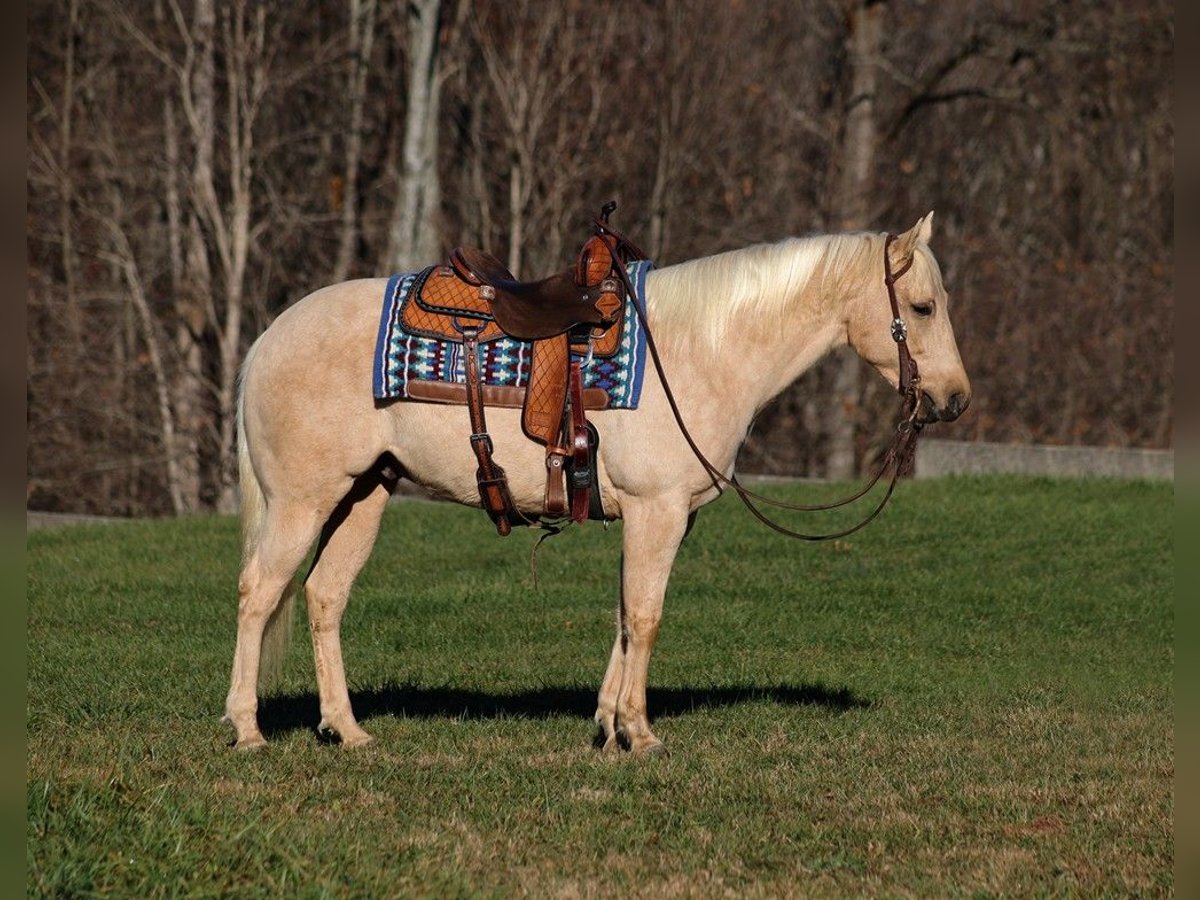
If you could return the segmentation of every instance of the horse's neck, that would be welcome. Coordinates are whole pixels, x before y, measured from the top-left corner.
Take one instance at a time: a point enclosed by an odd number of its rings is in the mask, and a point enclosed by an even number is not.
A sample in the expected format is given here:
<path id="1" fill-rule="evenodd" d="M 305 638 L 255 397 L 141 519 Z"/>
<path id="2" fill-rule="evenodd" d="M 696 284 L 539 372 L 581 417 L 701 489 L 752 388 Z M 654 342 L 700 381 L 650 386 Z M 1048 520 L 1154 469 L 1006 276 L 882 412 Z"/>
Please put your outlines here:
<path id="1" fill-rule="evenodd" d="M 766 297 L 755 309 L 735 316 L 721 332 L 720 340 L 713 342 L 704 314 L 690 320 L 678 315 L 671 316 L 672 334 L 658 339 L 669 362 L 668 368 L 679 371 L 682 379 L 699 384 L 727 410 L 742 414 L 747 420 L 831 350 L 845 342 L 844 297 L 821 290 L 822 278 L 814 277 L 793 296 Z M 654 275 L 660 275 L 660 285 L 676 297 L 684 293 L 711 298 L 718 302 L 740 288 L 733 282 L 741 276 L 729 269 L 697 267 L 696 272 L 663 270 L 659 273 L 652 272 L 648 288 L 653 328 Z M 773 289 L 781 291 L 792 289 L 781 284 Z"/>

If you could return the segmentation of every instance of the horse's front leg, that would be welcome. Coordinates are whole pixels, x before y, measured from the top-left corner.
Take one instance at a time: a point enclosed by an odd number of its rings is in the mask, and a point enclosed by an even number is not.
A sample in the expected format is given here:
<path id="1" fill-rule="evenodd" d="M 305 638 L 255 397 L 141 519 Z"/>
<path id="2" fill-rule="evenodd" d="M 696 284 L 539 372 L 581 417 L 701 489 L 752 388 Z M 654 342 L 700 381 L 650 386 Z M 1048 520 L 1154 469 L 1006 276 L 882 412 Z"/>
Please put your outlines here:
<path id="1" fill-rule="evenodd" d="M 666 587 L 676 552 L 687 529 L 688 517 L 686 503 L 656 499 L 631 501 L 622 504 L 624 528 L 621 574 L 621 599 L 617 636 L 599 697 L 596 718 L 605 738 L 605 750 L 616 749 L 619 734 L 623 734 L 633 752 L 643 754 L 665 752 L 665 747 L 650 729 L 647 712 L 646 690 L 649 659 L 658 633 Z"/>

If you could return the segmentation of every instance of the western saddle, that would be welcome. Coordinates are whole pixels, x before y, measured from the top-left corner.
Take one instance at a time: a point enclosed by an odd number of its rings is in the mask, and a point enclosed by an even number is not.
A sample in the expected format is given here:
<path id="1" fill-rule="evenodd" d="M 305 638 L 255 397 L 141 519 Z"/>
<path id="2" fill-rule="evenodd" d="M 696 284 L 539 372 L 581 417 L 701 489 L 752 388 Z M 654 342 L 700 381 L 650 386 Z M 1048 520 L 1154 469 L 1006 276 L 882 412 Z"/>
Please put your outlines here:
<path id="1" fill-rule="evenodd" d="M 604 390 L 582 388 L 582 367 L 593 358 L 613 357 L 620 349 L 626 294 L 621 268 L 644 255 L 607 224 L 616 203 L 608 202 L 595 222 L 595 231 L 582 248 L 574 268 L 537 281 L 519 282 L 498 259 L 484 250 L 462 247 L 454 249 L 445 264 L 428 268 L 418 275 L 400 313 L 406 332 L 463 345 L 466 383 L 409 382 L 410 398 L 467 405 L 471 427 L 470 442 L 478 464 L 476 476 L 481 502 L 501 535 L 509 534 L 514 523 L 534 524 L 514 504 L 503 468 L 493 460 L 493 443 L 486 429 L 486 406 L 520 407 L 525 436 L 544 446 L 547 478 L 541 519 L 560 520 L 568 515 L 575 522 L 602 517 L 594 459 L 599 437 L 584 415 L 587 409 L 605 409 L 609 398 Z M 480 345 L 506 336 L 533 343 L 528 387 L 524 388 L 482 384 Z"/>

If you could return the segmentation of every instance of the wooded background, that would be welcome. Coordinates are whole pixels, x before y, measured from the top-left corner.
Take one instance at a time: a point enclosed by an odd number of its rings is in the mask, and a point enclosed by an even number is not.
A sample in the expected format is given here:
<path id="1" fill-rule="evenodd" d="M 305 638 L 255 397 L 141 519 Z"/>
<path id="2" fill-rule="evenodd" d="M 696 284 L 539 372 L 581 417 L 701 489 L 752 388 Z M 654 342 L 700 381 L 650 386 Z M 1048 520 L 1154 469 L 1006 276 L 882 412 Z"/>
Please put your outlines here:
<path id="1" fill-rule="evenodd" d="M 975 399 L 968 414 L 937 436 L 999 441 L 1163 447 L 1173 445 L 1173 4 L 1165 0 L 940 2 L 835 0 L 511 1 L 507 2 L 335 0 L 33 0 L 28 11 L 28 506 L 129 515 L 233 508 L 234 383 L 243 352 L 281 309 L 328 282 L 422 267 L 459 242 L 489 247 L 525 278 L 565 267 L 603 200 L 620 201 L 615 221 L 661 265 L 791 235 L 850 229 L 902 230 L 935 208 L 934 238 Z M 871 461 L 886 438 L 895 403 L 890 389 L 855 359 L 838 355 L 807 375 L 759 418 L 740 469 L 846 478 Z"/>

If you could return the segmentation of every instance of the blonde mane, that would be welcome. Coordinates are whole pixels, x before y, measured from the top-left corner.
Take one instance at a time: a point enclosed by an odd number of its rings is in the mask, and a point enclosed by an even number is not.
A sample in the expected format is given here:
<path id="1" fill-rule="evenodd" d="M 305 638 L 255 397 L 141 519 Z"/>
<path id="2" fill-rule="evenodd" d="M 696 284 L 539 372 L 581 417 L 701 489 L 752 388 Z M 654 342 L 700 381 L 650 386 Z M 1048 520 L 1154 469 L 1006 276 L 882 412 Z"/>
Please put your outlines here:
<path id="1" fill-rule="evenodd" d="M 825 303 L 861 281 L 881 277 L 883 235 L 868 233 L 852 233 L 787 239 L 773 244 L 760 244 L 678 264 L 651 272 L 647 302 L 661 334 L 674 342 L 699 338 L 713 348 L 723 340 L 735 319 L 754 322 L 757 327 L 770 329 L 782 326 L 785 314 L 803 296 L 816 312 Z"/>

